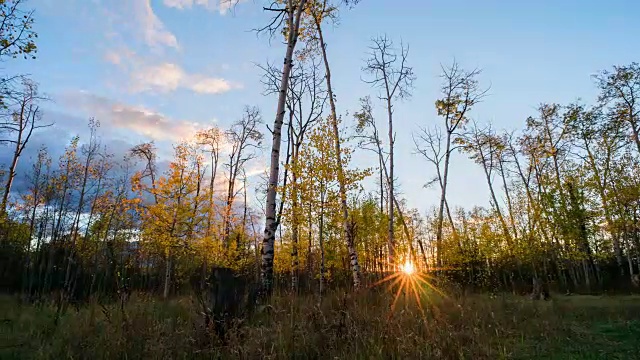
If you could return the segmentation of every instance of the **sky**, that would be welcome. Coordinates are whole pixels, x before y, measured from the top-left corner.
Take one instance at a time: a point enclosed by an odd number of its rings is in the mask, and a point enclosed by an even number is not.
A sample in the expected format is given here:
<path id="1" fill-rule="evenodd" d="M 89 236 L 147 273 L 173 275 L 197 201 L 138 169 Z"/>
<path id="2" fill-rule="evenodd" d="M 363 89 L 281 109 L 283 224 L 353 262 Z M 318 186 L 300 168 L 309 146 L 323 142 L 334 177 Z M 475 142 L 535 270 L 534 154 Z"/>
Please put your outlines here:
<path id="1" fill-rule="evenodd" d="M 219 0 L 28 0 L 26 5 L 35 9 L 38 52 L 36 60 L 7 61 L 0 66 L 6 74 L 29 73 L 52 101 L 44 105 L 44 119 L 56 122 L 55 127 L 35 136 L 27 154 L 34 155 L 42 142 L 56 157 L 74 134 L 87 135 L 87 118 L 94 117 L 100 121 L 103 141 L 118 155 L 134 144 L 153 139 L 159 147 L 161 160 L 171 158 L 171 144 L 192 136 L 196 129 L 215 124 L 225 128 L 241 116 L 244 105 L 258 105 L 266 124 L 274 124 L 276 98 L 262 96 L 261 71 L 255 64 L 281 63 L 285 49 L 281 39 L 258 35 L 252 30 L 267 24 L 270 14 L 262 11 L 262 0 L 243 0 L 233 10 L 220 5 Z M 395 157 L 399 188 L 409 205 L 423 212 L 438 203 L 439 189 L 422 187 L 435 175 L 432 167 L 415 153 L 411 133 L 423 127 L 442 123 L 433 106 L 438 97 L 440 66 L 449 64 L 455 59 L 464 69 L 481 68 L 480 85 L 490 87 L 489 96 L 470 113 L 479 124 L 491 122 L 496 129 L 520 129 L 541 102 L 569 103 L 578 99 L 591 103 L 598 94 L 590 76 L 600 70 L 640 60 L 640 48 L 636 45 L 640 34 L 640 0 L 497 1 L 362 0 L 354 9 L 342 11 L 339 24 L 328 26 L 325 33 L 339 113 L 346 115 L 358 110 L 360 97 L 371 95 L 374 99 L 377 91 L 362 81 L 362 69 L 372 37 L 385 34 L 397 43 L 401 41 L 410 46 L 408 62 L 417 76 L 411 98 L 397 104 L 394 121 L 397 134 Z M 461 155 L 455 155 L 451 166 L 448 202 L 454 206 L 488 205 L 489 194 L 481 169 Z M 377 166 L 370 156 L 358 151 L 353 164 L 363 167 Z M 374 114 L 385 133 L 384 107 L 377 103 Z M 265 169 L 266 155 L 251 164 L 252 174 Z M 264 154 L 269 154 L 270 136 L 266 140 Z"/>

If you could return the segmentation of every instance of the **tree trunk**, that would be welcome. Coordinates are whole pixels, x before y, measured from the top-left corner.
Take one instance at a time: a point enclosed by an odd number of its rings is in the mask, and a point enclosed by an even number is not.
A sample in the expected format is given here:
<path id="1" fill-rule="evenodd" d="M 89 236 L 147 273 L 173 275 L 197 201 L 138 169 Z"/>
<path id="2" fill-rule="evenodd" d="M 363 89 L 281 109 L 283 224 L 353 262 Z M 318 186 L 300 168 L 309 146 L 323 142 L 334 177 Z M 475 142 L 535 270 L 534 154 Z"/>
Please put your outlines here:
<path id="1" fill-rule="evenodd" d="M 320 42 L 320 46 L 325 67 L 325 76 L 332 120 L 332 128 L 334 136 L 334 143 L 336 152 L 338 173 L 340 200 L 342 215 L 344 235 L 346 239 L 352 274 L 354 288 L 359 290 L 361 281 L 360 268 L 354 240 L 353 228 L 349 225 L 349 213 L 347 204 L 347 200 L 344 171 L 343 167 L 339 134 L 337 114 L 335 103 L 334 95 L 331 83 L 331 74 L 326 49 L 326 45 L 324 41 L 322 30 L 317 17 L 315 22 Z"/>
<path id="2" fill-rule="evenodd" d="M 297 186 L 297 177 L 294 170 L 292 180 L 292 189 L 291 193 L 292 197 L 292 241 L 291 258 L 292 262 L 291 285 L 291 289 L 293 293 L 296 293 L 298 288 L 298 269 L 299 265 L 298 250 L 299 234 L 298 211 L 298 198 L 296 186 Z M 294 167 L 296 162 L 297 158 L 294 158 Z"/>
<path id="3" fill-rule="evenodd" d="M 447 138 L 445 154 L 445 158 L 443 180 L 441 184 L 441 193 L 439 205 L 437 224 L 436 235 L 436 266 L 441 269 L 442 266 L 442 244 L 444 213 L 446 194 L 448 176 L 448 172 L 450 157 L 450 153 L 451 139 L 452 133 L 447 130 Z"/>
<path id="4" fill-rule="evenodd" d="M 320 208 L 319 231 L 319 236 L 320 258 L 320 271 L 319 290 L 321 297 L 324 292 L 325 272 L 325 263 L 324 240 L 324 200 L 325 202 L 324 195 L 324 191 L 322 183 L 321 186 L 321 203 Z"/>
<path id="5" fill-rule="evenodd" d="M 263 241 L 261 253 L 262 258 L 261 265 L 261 279 L 263 290 L 263 295 L 270 296 L 273 289 L 273 262 L 275 237 L 277 228 L 276 213 L 276 193 L 278 184 L 280 159 L 281 133 L 285 111 L 285 106 L 290 76 L 293 64 L 293 54 L 298 38 L 301 16 L 306 4 L 306 0 L 301 0 L 294 13 L 292 7 L 289 6 L 288 18 L 289 32 L 287 42 L 287 48 L 285 56 L 281 80 L 276 115 L 274 122 L 270 166 L 270 172 L 266 203 L 266 221 Z"/>
<path id="6" fill-rule="evenodd" d="M 16 174 L 16 169 L 20 155 L 20 146 L 21 142 L 22 132 L 20 131 L 13 156 L 11 164 L 9 169 L 7 181 L 6 183 L 1 206 L 1 211 L 6 211 L 7 209 L 8 200 L 13 182 Z"/>
<path id="7" fill-rule="evenodd" d="M 166 265 L 165 270 L 164 283 L 163 298 L 166 299 L 168 298 L 170 291 L 171 268 L 172 264 L 170 250 L 167 254 Z"/>
<path id="8" fill-rule="evenodd" d="M 391 265 L 395 270 L 395 252 L 394 229 L 394 211 L 393 211 L 395 199 L 394 192 L 394 146 L 393 125 L 392 106 L 388 86 L 387 89 L 387 105 L 388 119 L 389 157 L 389 203 L 391 204 L 388 217 L 389 221 L 388 226 L 388 234 L 389 260 Z"/>

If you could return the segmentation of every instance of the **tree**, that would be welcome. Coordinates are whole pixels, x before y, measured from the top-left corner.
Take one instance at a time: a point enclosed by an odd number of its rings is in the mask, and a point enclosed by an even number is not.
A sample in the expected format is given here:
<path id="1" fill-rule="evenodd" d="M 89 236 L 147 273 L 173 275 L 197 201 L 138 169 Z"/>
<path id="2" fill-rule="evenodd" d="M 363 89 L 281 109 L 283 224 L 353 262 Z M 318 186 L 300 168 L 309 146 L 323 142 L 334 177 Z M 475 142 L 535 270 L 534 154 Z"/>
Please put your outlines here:
<path id="1" fill-rule="evenodd" d="M 502 150 L 503 145 L 490 126 L 483 129 L 474 121 L 471 127 L 464 136 L 458 139 L 458 143 L 462 145 L 462 149 L 470 155 L 471 159 L 482 166 L 490 193 L 492 205 L 500 222 L 504 236 L 507 241 L 508 250 L 513 251 L 513 238 L 502 212 L 493 184 L 493 171 L 499 168 L 499 154 Z"/>
<path id="2" fill-rule="evenodd" d="M 208 153 L 210 157 L 211 174 L 210 174 L 208 194 L 209 192 L 209 205 L 212 209 L 214 205 L 214 200 L 215 184 L 222 143 L 223 143 L 224 137 L 222 132 L 219 128 L 214 126 L 214 127 L 204 130 L 199 131 L 196 135 L 197 143 L 204 148 L 204 152 Z M 213 216 L 213 211 L 209 211 L 208 214 L 207 221 L 206 236 L 210 236 Z"/>
<path id="3" fill-rule="evenodd" d="M 370 48 L 369 57 L 363 70 L 374 77 L 366 82 L 381 90 L 379 97 L 384 103 L 387 110 L 388 122 L 389 162 L 389 212 L 388 235 L 389 259 L 391 266 L 395 267 L 394 252 L 394 215 L 393 206 L 395 200 L 394 193 L 394 152 L 395 134 L 393 130 L 393 102 L 398 99 L 404 99 L 409 97 L 415 76 L 412 68 L 406 64 L 409 48 L 401 44 L 399 55 L 397 54 L 392 41 L 385 36 L 372 39 L 373 44 Z"/>
<path id="4" fill-rule="evenodd" d="M 1 0 L 0 5 L 0 62 L 7 58 L 16 58 L 22 55 L 25 59 L 30 57 L 34 59 L 37 48 L 35 41 L 37 35 L 32 28 L 34 21 L 33 15 L 34 11 L 21 9 L 25 0 Z M 14 96 L 16 82 L 25 80 L 23 76 L 9 76 L 3 73 L 0 78 L 0 107 L 7 108 L 6 98 Z M 16 92 L 20 93 L 20 89 Z"/>
<path id="5" fill-rule="evenodd" d="M 0 24 L 0 58 L 8 56 L 15 57 L 22 55 L 26 58 L 28 56 L 35 58 L 34 54 L 37 50 L 35 42 L 37 35 L 32 29 L 34 21 L 33 15 L 34 11 L 30 10 L 26 11 L 20 8 L 25 1 L 21 0 L 4 0 L 0 2 L 0 12 L 2 20 Z"/>
<path id="6" fill-rule="evenodd" d="M 325 67 L 325 78 L 330 107 L 331 125 L 333 132 L 333 137 L 338 175 L 343 229 L 346 242 L 349 253 L 354 289 L 359 289 L 361 280 L 360 267 L 358 259 L 357 251 L 355 246 L 354 231 L 351 227 L 351 223 L 349 219 L 349 211 L 347 201 L 345 178 L 344 170 L 342 167 L 342 154 L 340 142 L 340 137 L 338 125 L 339 120 L 335 103 L 335 96 L 331 81 L 331 75 L 326 46 L 322 29 L 322 22 L 326 19 L 335 20 L 337 16 L 337 7 L 329 3 L 328 0 L 314 1 L 309 9 L 315 30 L 314 41 L 319 48 L 322 56 Z M 343 0 L 342 3 L 347 5 L 357 3 L 357 1 L 351 1 Z"/>
<path id="7" fill-rule="evenodd" d="M 464 71 L 455 61 L 448 69 L 443 67 L 441 93 L 444 97 L 436 101 L 437 114 L 443 118 L 446 135 L 446 142 L 443 157 L 444 162 L 441 183 L 441 193 L 438 212 L 436 236 L 437 256 L 437 266 L 442 267 L 441 250 L 443 219 L 446 197 L 450 159 L 454 137 L 457 136 L 457 131 L 465 126 L 469 119 L 469 112 L 489 91 L 481 89 L 476 78 L 480 74 L 480 70 Z M 433 135 L 426 128 L 422 128 L 417 140 L 414 138 L 418 152 L 424 155 L 427 151 L 424 146 L 428 144 L 433 149 L 434 140 Z M 439 155 L 435 161 L 440 162 Z M 439 145 L 440 139 L 437 139 Z"/>
<path id="8" fill-rule="evenodd" d="M 144 178 L 149 177 L 151 183 L 151 187 L 148 192 L 154 197 L 154 202 L 158 204 L 158 197 L 155 191 L 156 185 L 156 178 L 157 174 L 156 163 L 156 150 L 154 142 L 148 142 L 137 145 L 130 149 L 130 153 L 135 157 L 141 159 L 145 161 L 145 168 L 139 175 L 139 180 L 143 180 Z"/>
<path id="9" fill-rule="evenodd" d="M 23 80 L 23 90 L 17 93 L 13 93 L 9 99 L 9 112 L 0 123 L 0 132 L 8 132 L 9 138 L 0 140 L 0 144 L 5 143 L 14 147 L 13 154 L 4 190 L 0 211 L 6 211 L 12 185 L 16 175 L 16 169 L 21 155 L 29 142 L 34 131 L 51 126 L 53 123 L 44 123 L 42 119 L 42 113 L 39 106 L 39 102 L 46 99 L 38 94 L 37 86 L 34 82 L 27 80 Z"/>
<path id="10" fill-rule="evenodd" d="M 232 207 L 238 192 L 236 189 L 236 181 L 243 170 L 246 163 L 257 156 L 254 150 L 259 148 L 264 135 L 258 130 L 258 126 L 262 124 L 260 112 L 257 107 L 246 107 L 242 118 L 234 123 L 229 130 L 225 132 L 226 141 L 230 146 L 230 151 L 228 155 L 228 160 L 224 165 L 228 170 L 226 205 L 224 217 L 225 224 L 224 226 L 223 241 L 228 248 L 229 245 L 229 237 L 231 226 Z"/>
<path id="11" fill-rule="evenodd" d="M 284 22 L 286 32 L 287 46 L 279 90 L 276 114 L 274 122 L 270 165 L 270 170 L 265 209 L 266 221 L 261 253 L 262 257 L 261 266 L 261 273 L 263 294 L 268 296 L 272 293 L 273 283 L 273 263 L 275 236 L 278 225 L 276 217 L 276 197 L 279 180 L 281 133 L 285 112 L 286 99 L 289 88 L 290 75 L 293 65 L 293 56 L 299 35 L 300 23 L 307 4 L 307 0 L 286 0 L 284 8 L 267 9 L 277 14 L 271 23 L 266 29 L 274 31 Z"/>
<path id="12" fill-rule="evenodd" d="M 328 257 L 326 256 L 328 231 L 330 227 L 337 230 L 341 228 L 342 221 L 340 189 L 340 182 L 337 170 L 339 166 L 336 162 L 335 148 L 332 137 L 331 119 L 324 118 L 312 129 L 308 137 L 308 141 L 303 144 L 300 150 L 299 159 L 293 172 L 300 174 L 299 191 L 301 203 L 308 203 L 311 213 L 310 218 L 316 219 L 318 239 L 320 250 L 320 266 L 319 271 L 320 289 L 323 291 L 328 269 Z M 345 170 L 344 184 L 348 192 L 352 192 L 358 188 L 361 181 L 370 174 L 370 169 L 349 168 L 353 151 L 349 146 L 342 146 L 341 167 Z M 347 248 L 346 258 L 351 259 L 351 249 Z M 333 259 L 332 264 L 343 258 L 336 255 Z M 335 253 L 339 253 L 338 249 L 333 248 Z"/>
<path id="13" fill-rule="evenodd" d="M 163 293 L 164 299 L 169 296 L 172 279 L 176 277 L 174 269 L 176 265 L 176 260 L 192 251 L 196 236 L 194 228 L 199 226 L 203 221 L 202 213 L 198 211 L 198 207 L 204 200 L 203 194 L 199 191 L 203 174 L 202 158 L 196 154 L 195 149 L 188 144 L 184 143 L 175 146 L 175 157 L 169 164 L 169 168 L 164 175 L 157 178 L 154 186 L 150 187 L 142 182 L 143 172 L 138 172 L 132 179 L 132 189 L 140 194 L 152 192 L 157 202 L 150 203 L 141 203 L 138 210 L 142 221 L 141 227 L 143 241 L 149 251 L 163 257 L 165 261 L 164 289 Z"/>
<path id="14" fill-rule="evenodd" d="M 603 105 L 610 105 L 611 117 L 616 121 L 620 121 L 627 124 L 631 132 L 631 137 L 635 143 L 638 151 L 640 154 L 640 104 L 638 99 L 640 99 L 640 64 L 634 62 L 626 66 L 614 66 L 612 71 L 603 70 L 600 74 L 593 76 L 600 91 L 599 100 Z"/>

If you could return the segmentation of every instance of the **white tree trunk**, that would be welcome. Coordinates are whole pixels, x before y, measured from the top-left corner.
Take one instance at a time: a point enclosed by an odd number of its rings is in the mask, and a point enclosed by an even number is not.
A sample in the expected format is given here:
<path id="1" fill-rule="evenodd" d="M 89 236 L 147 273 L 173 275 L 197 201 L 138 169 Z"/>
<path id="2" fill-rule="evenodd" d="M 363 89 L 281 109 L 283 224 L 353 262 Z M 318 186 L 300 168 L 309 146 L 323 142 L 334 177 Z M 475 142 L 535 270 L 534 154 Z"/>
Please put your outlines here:
<path id="1" fill-rule="evenodd" d="M 266 221 L 263 241 L 261 253 L 262 258 L 261 265 L 261 278 L 264 295 L 271 295 L 273 284 L 273 266 L 275 235 L 277 230 L 276 211 L 276 192 L 279 180 L 279 171 L 281 136 L 281 132 L 285 111 L 285 106 L 288 87 L 291 71 L 293 64 L 292 60 L 298 37 L 298 32 L 302 13 L 307 0 L 301 0 L 293 13 L 292 1 L 288 1 L 288 8 L 289 10 L 287 22 L 289 27 L 289 32 L 287 42 L 287 48 L 284 62 L 277 108 L 274 124 L 270 166 L 270 174 L 267 192 L 266 207 Z"/>

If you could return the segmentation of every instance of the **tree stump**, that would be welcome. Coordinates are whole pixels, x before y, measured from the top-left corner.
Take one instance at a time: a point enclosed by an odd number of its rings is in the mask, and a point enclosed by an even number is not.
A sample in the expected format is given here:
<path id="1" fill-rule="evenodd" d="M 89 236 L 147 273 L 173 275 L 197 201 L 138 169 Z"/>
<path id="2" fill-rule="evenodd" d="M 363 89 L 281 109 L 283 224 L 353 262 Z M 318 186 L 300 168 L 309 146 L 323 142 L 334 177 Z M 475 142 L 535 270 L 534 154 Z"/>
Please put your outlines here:
<path id="1" fill-rule="evenodd" d="M 532 292 L 529 297 L 533 300 L 549 300 L 550 296 L 547 284 L 537 278 L 533 278 L 533 285 Z"/>
<path id="2" fill-rule="evenodd" d="M 208 303 L 210 311 L 210 315 L 214 329 L 219 338 L 224 340 L 229 329 L 241 319 L 251 313 L 255 304 L 257 287 L 248 280 L 245 276 L 237 274 L 231 269 L 218 267 L 212 270 L 209 280 L 209 298 Z"/>

